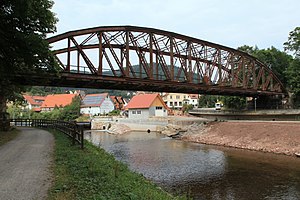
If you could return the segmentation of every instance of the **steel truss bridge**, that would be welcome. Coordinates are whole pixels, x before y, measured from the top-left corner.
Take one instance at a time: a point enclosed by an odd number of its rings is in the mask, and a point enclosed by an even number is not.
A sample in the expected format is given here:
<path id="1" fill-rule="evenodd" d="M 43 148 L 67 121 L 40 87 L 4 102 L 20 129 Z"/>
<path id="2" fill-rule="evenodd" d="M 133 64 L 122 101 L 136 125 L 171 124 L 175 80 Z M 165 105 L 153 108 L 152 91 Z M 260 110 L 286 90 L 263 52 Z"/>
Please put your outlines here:
<path id="1" fill-rule="evenodd" d="M 49 75 L 48 85 L 57 86 L 65 86 L 87 88 L 92 88 L 151 91 L 206 94 L 258 96 L 263 95 L 281 95 L 285 93 L 283 85 L 271 69 L 254 57 L 244 52 L 220 45 L 194 38 L 171 32 L 150 28 L 130 26 L 109 26 L 105 27 L 98 27 L 67 32 L 47 39 L 60 66 L 61 70 L 58 77 Z"/>

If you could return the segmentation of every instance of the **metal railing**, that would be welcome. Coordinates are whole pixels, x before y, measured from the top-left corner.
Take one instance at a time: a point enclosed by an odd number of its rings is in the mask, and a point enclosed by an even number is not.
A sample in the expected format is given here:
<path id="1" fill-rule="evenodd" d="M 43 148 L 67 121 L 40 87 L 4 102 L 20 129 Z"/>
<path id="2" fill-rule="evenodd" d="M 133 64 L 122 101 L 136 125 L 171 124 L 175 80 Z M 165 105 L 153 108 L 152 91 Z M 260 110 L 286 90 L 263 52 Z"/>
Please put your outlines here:
<path id="1" fill-rule="evenodd" d="M 36 119 L 11 119 L 10 121 L 14 126 L 29 127 L 50 128 L 52 128 L 64 133 L 72 139 L 72 144 L 75 145 L 76 141 L 80 146 L 82 150 L 84 147 L 84 138 L 83 125 L 79 125 L 74 122 L 68 122 L 56 120 Z"/>

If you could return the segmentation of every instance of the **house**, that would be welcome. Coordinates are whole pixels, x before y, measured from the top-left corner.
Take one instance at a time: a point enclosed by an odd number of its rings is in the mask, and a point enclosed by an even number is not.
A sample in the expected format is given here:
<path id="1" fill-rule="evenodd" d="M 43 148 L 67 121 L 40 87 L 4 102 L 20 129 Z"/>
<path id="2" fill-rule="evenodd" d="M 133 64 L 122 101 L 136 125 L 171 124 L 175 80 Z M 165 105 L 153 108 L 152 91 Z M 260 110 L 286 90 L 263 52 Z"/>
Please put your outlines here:
<path id="1" fill-rule="evenodd" d="M 194 108 L 197 108 L 198 106 L 200 95 L 198 94 L 189 94 L 189 103 L 187 104 L 193 105 Z"/>
<path id="2" fill-rule="evenodd" d="M 110 112 L 114 110 L 115 108 L 114 104 L 110 97 L 108 93 L 104 93 L 100 94 L 92 94 L 86 95 L 82 101 L 80 111 L 81 114 L 86 114 L 94 116 L 95 115 L 105 114 Z"/>
<path id="3" fill-rule="evenodd" d="M 177 109 L 181 109 L 184 104 L 191 104 L 195 107 L 199 106 L 198 105 L 199 94 L 190 94 L 172 93 L 166 93 L 163 95 L 163 99 L 166 105 L 170 108 Z"/>
<path id="4" fill-rule="evenodd" d="M 112 100 L 114 104 L 116 110 L 124 110 L 125 104 L 125 102 L 122 96 L 110 96 L 110 97 Z"/>
<path id="5" fill-rule="evenodd" d="M 139 119 L 143 118 L 143 119 L 155 116 L 168 116 L 168 108 L 159 94 L 155 93 L 151 94 L 142 94 L 134 96 L 125 108 L 128 109 L 128 117 L 131 118 L 135 119 Z"/>
<path id="6" fill-rule="evenodd" d="M 23 95 L 24 101 L 25 99 L 25 105 L 26 103 L 25 109 L 32 110 L 36 112 L 40 112 L 41 111 L 41 107 L 43 103 L 44 102 L 46 97 L 44 96 L 35 96 L 27 95 Z"/>
<path id="7" fill-rule="evenodd" d="M 44 112 L 52 111 L 55 107 L 64 107 L 72 103 L 73 98 L 79 95 L 75 94 L 53 94 L 51 95 L 47 95 L 44 102 L 43 103 L 41 107 L 41 111 Z"/>

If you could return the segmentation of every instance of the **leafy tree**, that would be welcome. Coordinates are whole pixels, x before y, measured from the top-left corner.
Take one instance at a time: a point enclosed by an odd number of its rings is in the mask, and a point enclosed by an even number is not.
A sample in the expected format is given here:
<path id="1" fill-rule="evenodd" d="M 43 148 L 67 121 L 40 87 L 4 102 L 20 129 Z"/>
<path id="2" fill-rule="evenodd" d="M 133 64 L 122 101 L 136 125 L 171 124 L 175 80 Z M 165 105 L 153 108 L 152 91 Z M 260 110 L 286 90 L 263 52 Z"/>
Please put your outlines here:
<path id="1" fill-rule="evenodd" d="M 296 27 L 294 30 L 289 33 L 288 41 L 284 43 L 284 46 L 286 51 L 290 51 L 294 52 L 294 54 L 296 58 L 300 58 L 300 27 Z"/>
<path id="2" fill-rule="evenodd" d="M 295 107 L 299 107 L 300 105 L 300 58 L 295 58 L 289 67 L 286 73 L 288 78 L 288 82 L 290 87 L 290 90 L 293 94 L 292 99 Z"/>
<path id="3" fill-rule="evenodd" d="M 193 105 L 185 103 L 184 103 L 182 107 L 182 112 L 184 113 L 188 113 L 189 111 L 193 109 Z"/>
<path id="4" fill-rule="evenodd" d="M 55 72 L 57 66 L 49 49 L 49 45 L 45 39 L 47 33 L 52 33 L 56 31 L 55 23 L 58 22 L 51 10 L 54 1 L 48 0 L 21 0 L 17 1 L 7 0 L 2 0 L 0 4 L 0 95 L 0 112 L 5 112 L 7 99 L 12 100 L 16 98 L 16 94 L 25 89 L 22 85 L 16 83 L 13 78 L 14 78 L 16 74 L 29 73 L 41 74 L 48 71 Z"/>
<path id="5" fill-rule="evenodd" d="M 79 117 L 80 115 L 80 106 L 81 100 L 79 96 L 75 96 L 77 97 L 74 97 L 72 102 L 71 104 L 64 107 L 61 111 L 59 117 L 60 120 L 68 121 L 72 121 Z"/>
<path id="6" fill-rule="evenodd" d="M 232 96 L 226 96 L 222 97 L 222 99 L 223 102 L 225 107 L 230 109 L 234 109 L 241 110 L 246 108 L 246 97 Z"/>
<path id="7" fill-rule="evenodd" d="M 212 95 L 201 95 L 199 99 L 199 102 L 198 107 L 203 108 L 210 108 L 214 107 L 216 102 L 217 102 L 218 98 L 218 96 Z"/>
<path id="8" fill-rule="evenodd" d="M 277 75 L 280 80 L 284 85 L 285 86 L 287 86 L 287 82 L 288 78 L 286 75 L 286 72 L 291 63 L 293 59 L 292 56 L 291 56 L 286 53 L 279 50 L 274 47 L 271 47 L 271 48 L 259 50 L 256 51 L 255 56 L 269 67 L 271 68 L 273 72 Z"/>
<path id="9" fill-rule="evenodd" d="M 287 82 L 288 78 L 286 75 L 286 72 L 291 63 L 293 59 L 292 56 L 291 56 L 286 53 L 279 50 L 274 47 L 273 47 L 266 49 L 258 49 L 258 47 L 257 46 L 253 47 L 245 45 L 240 47 L 237 49 L 245 52 L 257 58 L 262 62 L 272 69 L 273 71 L 284 85 L 287 86 Z"/>
<path id="10" fill-rule="evenodd" d="M 292 98 L 295 107 L 300 107 L 300 27 L 296 27 L 294 30 L 289 33 L 288 41 L 284 43 L 284 47 L 286 51 L 288 51 L 292 52 L 295 56 L 294 60 L 291 63 L 289 67 L 286 72 L 286 76 L 288 77 L 288 83 L 291 91 L 293 95 Z"/>

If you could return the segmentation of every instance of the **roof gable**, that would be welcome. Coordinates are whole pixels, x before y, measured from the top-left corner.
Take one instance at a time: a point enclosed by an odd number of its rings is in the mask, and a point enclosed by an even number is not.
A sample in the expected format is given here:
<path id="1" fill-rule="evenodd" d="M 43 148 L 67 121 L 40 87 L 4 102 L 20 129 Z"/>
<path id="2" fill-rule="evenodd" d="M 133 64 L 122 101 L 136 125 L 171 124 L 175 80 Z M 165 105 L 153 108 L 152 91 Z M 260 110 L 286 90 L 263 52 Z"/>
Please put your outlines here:
<path id="1" fill-rule="evenodd" d="M 142 108 L 150 108 L 154 101 L 157 99 L 161 102 L 164 107 L 166 108 L 166 106 L 165 104 L 158 93 L 153 93 L 155 94 L 141 94 L 133 97 L 126 107 L 127 109 Z"/>

